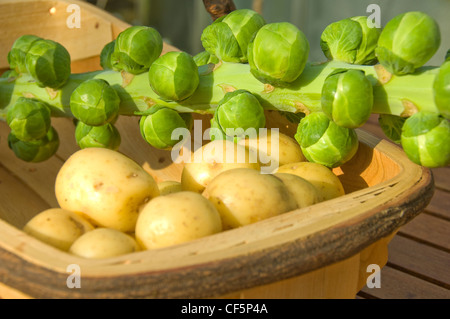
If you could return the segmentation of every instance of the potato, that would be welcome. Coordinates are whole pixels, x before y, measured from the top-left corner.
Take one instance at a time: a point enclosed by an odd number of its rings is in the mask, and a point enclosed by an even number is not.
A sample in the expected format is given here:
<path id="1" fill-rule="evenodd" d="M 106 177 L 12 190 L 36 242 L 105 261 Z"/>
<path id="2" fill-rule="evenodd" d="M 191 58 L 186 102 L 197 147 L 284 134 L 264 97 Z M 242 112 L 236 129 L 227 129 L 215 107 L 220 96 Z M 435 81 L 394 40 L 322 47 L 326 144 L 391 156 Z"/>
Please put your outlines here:
<path id="1" fill-rule="evenodd" d="M 82 213 L 97 227 L 113 228 L 120 231 L 129 232 L 134 230 L 140 207 L 151 199 L 159 195 L 159 191 L 156 181 L 141 166 L 126 156 L 116 151 L 103 148 L 87 148 L 76 152 L 64 163 L 57 175 L 55 186 L 56 197 L 61 208 Z"/>
<path id="2" fill-rule="evenodd" d="M 260 165 L 257 160 L 256 154 L 252 154 L 244 146 L 238 145 L 233 142 L 225 140 L 215 140 L 205 145 L 194 152 L 190 163 L 185 163 L 182 173 L 181 182 L 183 190 L 192 191 L 202 193 L 209 182 L 220 173 L 227 170 L 237 168 L 248 168 L 256 170 L 260 170 Z"/>
<path id="3" fill-rule="evenodd" d="M 135 252 L 141 250 L 135 239 L 129 235 L 115 229 L 100 227 L 102 228 L 97 228 L 80 236 L 72 245 L 69 250 L 70 253 L 82 257 L 92 259 L 97 259 L 113 257 Z"/>
<path id="4" fill-rule="evenodd" d="M 223 172 L 215 177 L 207 186 L 203 194 L 207 198 L 212 202 L 219 212 L 221 216 L 224 229 L 234 228 L 246 225 L 293 210 L 297 208 L 297 203 L 287 188 L 281 180 L 270 174 L 262 174 L 256 170 L 245 168 L 238 168 Z"/>
<path id="5" fill-rule="evenodd" d="M 270 172 L 279 167 L 286 164 L 291 163 L 306 161 L 299 144 L 292 138 L 280 132 L 272 132 L 272 130 L 268 130 L 254 138 L 248 138 L 240 140 L 238 144 L 242 145 L 251 151 L 257 153 L 258 160 L 263 167 L 269 166 Z"/>
<path id="6" fill-rule="evenodd" d="M 338 177 L 331 170 L 325 166 L 317 163 L 307 162 L 298 162 L 280 166 L 276 172 L 279 173 L 287 173 L 299 176 L 305 179 L 315 186 L 319 191 L 321 195 L 321 201 L 332 199 L 340 196 L 345 195 L 344 189 L 342 184 Z"/>
<path id="7" fill-rule="evenodd" d="M 291 174 L 285 173 L 276 173 L 273 175 L 282 180 L 282 181 L 286 186 L 296 200 L 298 208 L 303 208 L 317 203 L 321 200 L 321 195 L 317 188 L 312 184 L 303 178 L 299 176 Z"/>
<path id="8" fill-rule="evenodd" d="M 155 198 L 145 205 L 140 214 L 136 226 L 135 236 L 139 244 L 146 249 L 152 249 L 165 247 L 186 242 L 206 236 L 214 234 L 222 231 L 222 226 L 219 214 L 213 205 L 205 198 L 200 194 L 188 191 L 182 191 Z"/>
<path id="9" fill-rule="evenodd" d="M 182 191 L 182 187 L 180 182 L 174 181 L 165 181 L 158 183 L 158 185 L 159 191 L 161 196 L 164 195 L 170 194 L 176 192 Z"/>
<path id="10" fill-rule="evenodd" d="M 92 224 L 79 215 L 73 212 L 59 208 L 51 208 L 41 212 L 28 221 L 23 230 L 28 234 L 50 245 L 65 251 L 68 251 L 73 242 L 83 234 L 94 229 Z"/>

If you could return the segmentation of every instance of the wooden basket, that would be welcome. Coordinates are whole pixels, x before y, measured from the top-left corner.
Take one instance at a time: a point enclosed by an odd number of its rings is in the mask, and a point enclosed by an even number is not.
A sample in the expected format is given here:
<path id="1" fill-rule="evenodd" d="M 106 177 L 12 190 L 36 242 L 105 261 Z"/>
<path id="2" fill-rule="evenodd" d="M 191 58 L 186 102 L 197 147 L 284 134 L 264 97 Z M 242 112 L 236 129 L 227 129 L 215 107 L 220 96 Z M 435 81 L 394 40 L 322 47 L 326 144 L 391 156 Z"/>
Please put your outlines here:
<path id="1" fill-rule="evenodd" d="M 360 150 L 351 161 L 334 170 L 341 180 L 347 194 L 341 197 L 240 228 L 231 230 L 184 244 L 157 250 L 140 252 L 102 260 L 89 260 L 73 256 L 40 242 L 20 230 L 32 216 L 45 209 L 58 206 L 54 192 L 56 174 L 63 163 L 78 148 L 74 139 L 74 127 L 70 119 L 53 119 L 52 123 L 58 131 L 63 142 L 56 156 L 44 163 L 32 164 L 19 161 L 7 147 L 7 136 L 9 129 L 5 123 L 0 122 L 0 297 L 7 298 L 29 297 L 40 298 L 193 298 L 215 297 L 252 298 L 354 298 L 372 272 L 367 266 L 373 264 L 383 267 L 387 260 L 387 245 L 398 228 L 413 218 L 425 208 L 432 196 L 434 185 L 430 171 L 409 161 L 400 148 L 384 140 L 380 140 L 359 129 Z M 0 26 L 3 32 L 0 38 L 0 68 L 6 68 L 6 54 L 15 39 L 22 34 L 34 34 L 61 42 L 71 52 L 74 73 L 99 69 L 99 53 L 102 47 L 126 28 L 127 24 L 84 2 L 70 1 L 10 1 L 0 1 Z M 170 152 L 157 150 L 149 146 L 140 136 L 136 118 L 121 117 L 117 123 L 123 142 L 119 150 L 147 168 L 158 181 L 180 179 L 182 166 L 171 163 Z M 81 9 L 81 29 L 70 29 L 65 25 L 70 12 L 65 11 L 69 4 L 77 4 Z M 279 127 L 282 132 L 292 135 L 295 129 L 275 112 L 267 112 L 268 127 Z M 67 281 L 73 270 L 68 265 L 79 265 L 81 288 L 68 288 Z M 166 45 L 164 51 L 176 49 Z"/>

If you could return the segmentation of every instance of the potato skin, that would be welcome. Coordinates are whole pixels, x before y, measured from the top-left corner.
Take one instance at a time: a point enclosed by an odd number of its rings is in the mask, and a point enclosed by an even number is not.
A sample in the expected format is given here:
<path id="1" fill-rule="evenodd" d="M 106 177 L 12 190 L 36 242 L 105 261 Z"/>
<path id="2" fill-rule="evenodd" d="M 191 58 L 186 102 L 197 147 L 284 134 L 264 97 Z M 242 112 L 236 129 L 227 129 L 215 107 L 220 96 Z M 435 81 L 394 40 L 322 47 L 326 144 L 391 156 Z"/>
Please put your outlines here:
<path id="1" fill-rule="evenodd" d="M 291 163 L 279 167 L 276 173 L 287 173 L 299 176 L 305 179 L 315 186 L 321 194 L 321 201 L 332 199 L 341 196 L 345 195 L 344 189 L 342 184 L 338 177 L 331 170 L 325 166 L 317 163 L 307 162 L 300 162 L 296 163 Z"/>
<path id="2" fill-rule="evenodd" d="M 156 181 L 141 166 L 126 156 L 116 151 L 100 148 L 87 148 L 76 152 L 64 163 L 57 175 L 55 186 L 56 197 L 61 208 L 82 213 L 96 226 L 116 229 L 120 231 L 129 232 L 134 230 L 140 207 L 149 200 L 159 195 L 159 191 Z"/>
<path id="3" fill-rule="evenodd" d="M 297 203 L 287 188 L 281 180 L 270 174 L 262 174 L 258 171 L 245 168 L 238 168 L 223 172 L 215 177 L 207 186 L 203 194 L 207 198 L 212 202 L 219 212 L 221 216 L 224 229 L 234 228 L 246 225 L 293 210 L 297 208 Z"/>
<path id="4" fill-rule="evenodd" d="M 80 257 L 92 259 L 97 259 L 113 257 L 135 252 L 141 250 L 134 238 L 129 235 L 114 229 L 100 227 L 86 233 L 78 238 L 70 247 L 69 252 Z"/>
<path id="5" fill-rule="evenodd" d="M 263 166 L 277 167 L 291 163 L 306 161 L 299 144 L 295 140 L 289 136 L 280 132 L 272 132 L 272 130 L 267 130 L 266 134 L 261 134 L 254 138 L 248 138 L 240 140 L 238 143 L 244 146 L 251 151 L 257 153 L 259 162 Z M 275 150 L 275 153 L 271 152 Z"/>
<path id="6" fill-rule="evenodd" d="M 217 175 L 224 171 L 237 168 L 248 168 L 256 170 L 260 170 L 260 165 L 255 154 L 251 154 L 248 149 L 231 141 L 223 140 L 215 140 L 206 144 L 201 148 L 195 151 L 192 155 L 192 159 L 190 163 L 185 163 L 182 173 L 181 182 L 183 190 L 201 193 L 205 190 L 206 185 Z M 233 150 L 232 157 L 227 158 L 226 150 Z"/>
<path id="7" fill-rule="evenodd" d="M 293 196 L 297 203 L 298 208 L 302 208 L 313 205 L 319 202 L 321 198 L 321 194 L 315 186 L 303 178 L 299 176 L 291 174 L 285 173 L 275 173 L 274 176 L 281 179 Z"/>
<path id="8" fill-rule="evenodd" d="M 135 234 L 137 242 L 145 249 L 155 249 L 183 243 L 196 239 L 217 233 L 222 231 L 222 225 L 219 213 L 209 201 L 200 194 L 188 191 L 181 191 L 152 199 L 142 210 L 137 221 Z"/>
<path id="9" fill-rule="evenodd" d="M 93 225 L 81 216 L 73 212 L 59 208 L 51 208 L 41 212 L 28 221 L 26 225 L 23 228 L 24 232 L 48 244 L 64 251 L 68 251 L 73 242 L 85 233 L 94 229 Z"/>
<path id="10" fill-rule="evenodd" d="M 182 187 L 180 182 L 174 181 L 163 181 L 158 183 L 159 193 L 160 191 L 160 196 L 166 195 L 169 194 L 176 192 L 182 191 Z"/>

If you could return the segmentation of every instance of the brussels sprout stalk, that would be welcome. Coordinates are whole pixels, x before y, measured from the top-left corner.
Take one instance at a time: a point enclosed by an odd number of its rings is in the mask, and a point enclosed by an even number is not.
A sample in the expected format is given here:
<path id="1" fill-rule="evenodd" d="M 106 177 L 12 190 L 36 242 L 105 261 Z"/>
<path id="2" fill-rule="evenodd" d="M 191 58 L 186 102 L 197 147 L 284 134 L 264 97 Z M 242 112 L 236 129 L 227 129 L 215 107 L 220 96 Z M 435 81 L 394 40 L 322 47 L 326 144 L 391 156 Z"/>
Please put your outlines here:
<path id="1" fill-rule="evenodd" d="M 147 73 L 135 75 L 131 82 L 127 82 L 123 72 L 107 70 L 76 74 L 72 74 L 65 85 L 58 89 L 40 88 L 27 73 L 15 78 L 0 78 L 0 119 L 5 120 L 8 109 L 21 97 L 35 98 L 51 106 L 52 116 L 65 117 L 73 117 L 70 108 L 70 96 L 78 85 L 89 79 L 102 79 L 108 82 L 117 92 L 121 100 L 119 110 L 119 115 L 135 115 L 135 112 L 142 112 L 157 104 L 172 108 L 180 112 L 213 113 L 219 102 L 227 92 L 239 89 L 246 90 L 256 95 L 264 109 L 296 113 L 301 112 L 308 114 L 314 112 L 321 111 L 321 92 L 324 81 L 330 73 L 337 69 L 358 69 L 363 71 L 373 86 L 373 95 L 374 101 L 372 113 L 399 115 L 407 117 L 418 111 L 439 112 L 434 101 L 433 84 L 440 67 L 420 67 L 415 73 L 401 76 L 392 75 L 384 70 L 380 65 L 374 66 L 355 65 L 342 62 L 332 61 L 324 63 L 308 63 L 299 79 L 285 87 L 275 87 L 263 84 L 252 75 L 248 64 L 222 62 L 216 65 L 210 64 L 199 67 L 199 85 L 194 94 L 183 101 L 167 101 L 158 96 L 149 86 Z"/>

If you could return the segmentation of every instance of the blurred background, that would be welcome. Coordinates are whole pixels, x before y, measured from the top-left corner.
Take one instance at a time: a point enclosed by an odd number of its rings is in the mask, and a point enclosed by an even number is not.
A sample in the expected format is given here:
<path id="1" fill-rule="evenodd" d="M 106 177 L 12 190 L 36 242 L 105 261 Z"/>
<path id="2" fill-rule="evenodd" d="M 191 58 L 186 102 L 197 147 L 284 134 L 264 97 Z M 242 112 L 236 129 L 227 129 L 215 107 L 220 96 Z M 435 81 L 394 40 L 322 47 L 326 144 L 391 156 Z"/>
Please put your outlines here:
<path id="1" fill-rule="evenodd" d="M 370 16 L 372 11 L 366 12 L 369 4 L 377 4 L 380 8 L 381 27 L 398 14 L 409 11 L 422 11 L 433 17 L 439 24 L 441 31 L 441 48 L 427 64 L 432 65 L 441 65 L 446 52 L 450 47 L 450 0 L 327 0 L 234 0 L 237 9 L 249 8 L 261 13 L 267 23 L 287 21 L 292 23 L 301 29 L 309 40 L 311 49 L 309 59 L 311 61 L 321 61 L 325 59 L 319 45 L 321 33 L 328 24 L 348 17 L 364 15 Z M 202 0 L 86 0 L 89 2 L 111 13 L 121 19 L 133 25 L 145 25 L 154 27 L 160 32 L 166 42 L 171 44 L 182 50 L 194 55 L 203 50 L 200 39 L 202 30 L 213 21 L 205 8 Z"/>

